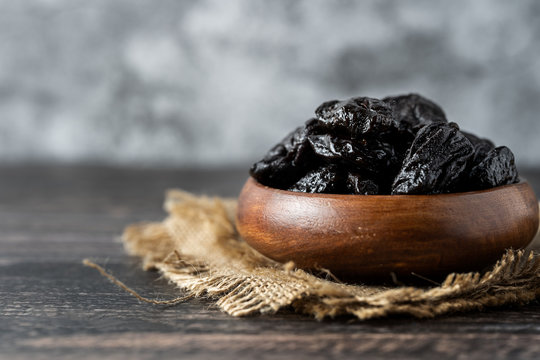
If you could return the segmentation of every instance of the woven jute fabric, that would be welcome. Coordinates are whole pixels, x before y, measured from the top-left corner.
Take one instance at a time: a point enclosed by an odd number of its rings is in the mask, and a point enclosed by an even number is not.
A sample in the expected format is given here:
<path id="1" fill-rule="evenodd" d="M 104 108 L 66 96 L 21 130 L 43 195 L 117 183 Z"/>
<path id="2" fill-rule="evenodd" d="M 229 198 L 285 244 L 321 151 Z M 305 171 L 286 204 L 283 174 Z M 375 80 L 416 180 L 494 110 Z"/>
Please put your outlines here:
<path id="1" fill-rule="evenodd" d="M 130 254 L 142 257 L 144 269 L 156 269 L 167 279 L 190 296 L 211 298 L 219 308 L 233 316 L 245 316 L 260 313 L 273 313 L 286 308 L 321 319 L 327 317 L 352 316 L 362 320 L 401 314 L 424 318 L 457 312 L 476 311 L 511 304 L 527 304 L 540 298 L 540 254 L 533 251 L 509 250 L 489 271 L 482 273 L 451 274 L 439 285 L 428 287 L 397 286 L 390 287 L 344 284 L 330 279 L 325 279 L 296 268 L 293 263 L 281 264 L 264 257 L 240 238 L 234 226 L 236 200 L 198 196 L 176 190 L 167 192 L 165 208 L 169 215 L 163 222 L 131 225 L 124 231 L 123 240 L 126 249 Z"/>

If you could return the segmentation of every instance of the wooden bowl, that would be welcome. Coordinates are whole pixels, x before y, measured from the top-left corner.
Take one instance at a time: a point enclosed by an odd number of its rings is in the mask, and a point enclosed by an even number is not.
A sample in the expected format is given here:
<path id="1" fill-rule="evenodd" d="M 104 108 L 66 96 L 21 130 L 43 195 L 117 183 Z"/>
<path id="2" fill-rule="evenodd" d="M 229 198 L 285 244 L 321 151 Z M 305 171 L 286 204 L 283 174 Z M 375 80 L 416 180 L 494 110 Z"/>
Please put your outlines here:
<path id="1" fill-rule="evenodd" d="M 521 248 L 530 243 L 537 231 L 539 223 L 538 204 L 535 194 L 529 184 L 525 182 L 480 191 L 435 195 L 358 195 L 312 194 L 280 190 L 264 186 L 251 177 L 246 183 L 240 195 L 236 220 L 239 233 L 252 247 L 268 257 L 280 262 L 293 261 L 298 267 L 306 269 L 328 269 L 339 277 L 364 281 L 389 280 L 392 272 L 400 279 L 410 278 L 413 273 L 424 277 L 438 278 L 451 272 L 479 270 L 494 263 L 509 248 Z"/>

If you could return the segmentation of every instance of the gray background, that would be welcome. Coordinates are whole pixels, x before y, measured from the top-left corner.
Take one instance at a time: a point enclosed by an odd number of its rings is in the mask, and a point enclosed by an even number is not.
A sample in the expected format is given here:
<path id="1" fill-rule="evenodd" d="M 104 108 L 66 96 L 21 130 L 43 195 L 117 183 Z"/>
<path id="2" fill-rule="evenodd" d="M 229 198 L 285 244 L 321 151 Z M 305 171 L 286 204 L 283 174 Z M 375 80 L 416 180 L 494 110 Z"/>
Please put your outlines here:
<path id="1" fill-rule="evenodd" d="M 101 163 L 134 166 L 216 166 L 241 165 L 256 159 L 287 132 L 311 116 L 314 108 L 324 100 L 362 95 L 375 97 L 416 91 L 442 104 L 449 118 L 467 129 L 513 148 L 520 166 L 540 165 L 540 1 L 258 1 L 54 0 L 28 1 L 0 0 L 0 162 Z"/>

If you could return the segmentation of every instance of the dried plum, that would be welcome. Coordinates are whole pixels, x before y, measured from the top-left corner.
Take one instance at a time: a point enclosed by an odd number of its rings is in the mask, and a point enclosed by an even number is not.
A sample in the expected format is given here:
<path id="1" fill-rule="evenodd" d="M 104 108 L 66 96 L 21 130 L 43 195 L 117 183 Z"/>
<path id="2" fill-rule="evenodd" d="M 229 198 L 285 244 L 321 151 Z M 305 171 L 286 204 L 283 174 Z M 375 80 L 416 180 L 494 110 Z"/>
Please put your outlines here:
<path id="1" fill-rule="evenodd" d="M 495 146 L 490 140 L 486 139 L 480 138 L 468 132 L 462 131 L 462 133 L 470 140 L 473 145 L 475 149 L 475 153 L 472 162 L 473 165 L 479 164 Z"/>
<path id="2" fill-rule="evenodd" d="M 449 123 L 443 110 L 435 103 L 417 94 L 409 94 L 385 98 L 381 100 L 365 97 L 357 97 L 342 101 L 334 100 L 323 103 L 315 111 L 316 116 L 292 132 L 268 152 L 265 157 L 251 167 L 250 174 L 262 184 L 276 188 L 307 192 L 359 194 L 369 195 L 382 194 L 433 194 L 482 189 L 512 183 L 519 180 L 512 152 L 506 147 L 496 148 L 492 142 L 463 131 L 454 123 Z"/>
<path id="3" fill-rule="evenodd" d="M 433 123 L 422 128 L 417 134 L 399 172 L 394 181 L 392 188 L 392 194 L 433 194 L 451 192 L 459 185 L 462 173 L 466 170 L 469 160 L 474 154 L 474 147 L 471 143 L 459 130 L 458 126 L 454 123 Z"/>
<path id="4" fill-rule="evenodd" d="M 336 165 L 325 165 L 313 170 L 309 172 L 287 190 L 302 192 L 313 193 L 341 193 L 343 188 L 343 177 Z"/>
<path id="5" fill-rule="evenodd" d="M 489 151 L 482 161 L 477 165 L 473 167 L 469 175 L 472 186 L 476 189 L 484 189 L 517 182 L 519 178 L 515 163 L 514 156 L 511 150 L 504 146 L 500 146 Z"/>
<path id="6" fill-rule="evenodd" d="M 403 126 L 408 126 L 412 129 L 417 130 L 426 125 L 436 122 L 447 122 L 446 115 L 440 106 L 433 102 L 417 94 L 404 95 L 384 98 L 383 101 L 389 103 L 398 122 Z"/>
<path id="7" fill-rule="evenodd" d="M 314 135 L 307 137 L 314 153 L 321 158 L 330 161 L 335 161 L 340 160 L 343 162 L 356 166 L 364 172 L 375 174 L 394 165 L 397 161 L 392 147 L 385 143 L 377 141 L 376 139 L 356 141 L 338 138 L 328 134 L 322 135 Z"/>
<path id="8" fill-rule="evenodd" d="M 250 174 L 260 182 L 268 186 L 279 188 L 286 188 L 292 184 L 304 174 L 308 167 L 310 161 L 302 161 L 308 159 L 309 154 L 306 154 L 305 147 L 299 145 L 287 151 L 285 145 L 279 144 L 273 148 L 269 154 L 262 160 L 253 164 L 250 170 Z"/>
<path id="9" fill-rule="evenodd" d="M 381 100 L 367 97 L 356 97 L 344 101 L 332 100 L 322 104 L 314 111 L 317 117 L 330 131 L 334 132 L 340 130 L 347 133 L 354 139 L 358 138 L 367 134 L 376 135 L 382 132 L 398 128 L 398 124 L 394 118 L 392 108 L 385 102 Z"/>
<path id="10" fill-rule="evenodd" d="M 317 162 L 307 138 L 312 134 L 316 134 L 319 121 L 315 119 L 311 119 L 306 122 L 304 126 L 298 127 L 270 150 L 261 161 L 254 163 L 250 169 L 250 174 L 260 182 L 268 186 L 285 189 L 292 185 L 310 169 L 314 167 Z"/>
<path id="11" fill-rule="evenodd" d="M 379 188 L 377 184 L 373 180 L 367 179 L 363 179 L 359 174 L 349 173 L 346 182 L 347 193 L 353 194 L 364 195 L 375 195 L 379 193 Z"/>

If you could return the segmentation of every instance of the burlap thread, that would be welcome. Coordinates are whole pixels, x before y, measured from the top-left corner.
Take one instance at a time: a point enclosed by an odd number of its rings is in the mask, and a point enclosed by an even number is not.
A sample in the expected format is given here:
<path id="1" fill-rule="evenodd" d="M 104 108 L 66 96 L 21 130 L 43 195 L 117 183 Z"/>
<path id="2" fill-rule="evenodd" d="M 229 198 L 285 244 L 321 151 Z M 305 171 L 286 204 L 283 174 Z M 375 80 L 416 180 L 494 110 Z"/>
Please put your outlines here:
<path id="1" fill-rule="evenodd" d="M 163 222 L 138 224 L 127 227 L 123 235 L 123 240 L 126 250 L 131 254 L 141 257 L 145 270 L 156 269 L 167 279 L 190 296 L 212 298 L 221 310 L 233 316 L 274 313 L 288 307 L 319 319 L 344 315 L 353 316 L 361 320 L 400 314 L 423 318 L 458 312 L 473 311 L 510 304 L 526 304 L 540 298 L 540 254 L 533 251 L 509 250 L 487 273 L 450 274 L 441 285 L 428 288 L 416 287 L 394 287 L 347 285 L 328 279 L 324 279 L 295 268 L 293 263 L 280 264 L 265 257 L 253 249 L 238 236 L 234 224 L 236 200 L 198 196 L 177 190 L 167 192 L 165 208 L 169 215 Z"/>

